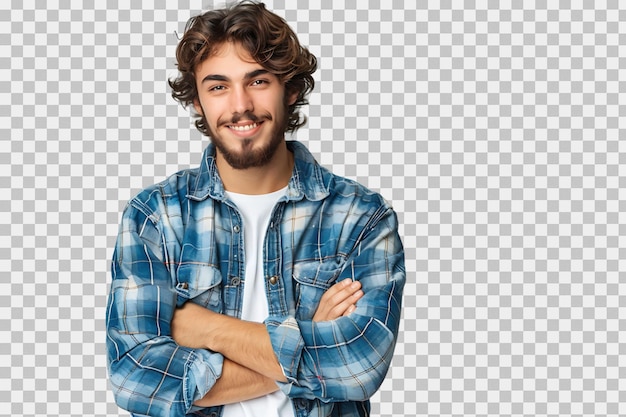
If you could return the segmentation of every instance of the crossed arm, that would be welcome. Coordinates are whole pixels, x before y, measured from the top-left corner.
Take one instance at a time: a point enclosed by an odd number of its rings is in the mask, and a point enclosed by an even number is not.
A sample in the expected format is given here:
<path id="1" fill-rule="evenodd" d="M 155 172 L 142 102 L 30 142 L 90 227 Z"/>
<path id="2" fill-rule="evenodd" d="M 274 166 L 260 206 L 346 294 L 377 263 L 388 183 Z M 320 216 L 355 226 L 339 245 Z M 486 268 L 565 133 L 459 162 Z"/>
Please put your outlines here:
<path id="1" fill-rule="evenodd" d="M 199 406 L 206 407 L 243 401 L 271 393 L 279 389 L 275 381 L 286 382 L 284 374 L 272 348 L 269 335 L 264 324 L 245 321 L 213 312 L 188 301 L 184 306 L 176 310 L 171 323 L 172 336 L 179 345 L 195 348 L 202 348 L 221 353 L 225 358 L 221 376 L 209 392 L 201 399 L 194 403 Z M 337 283 L 326 292 L 321 299 L 313 320 L 317 322 L 332 320 L 351 313 L 355 308 L 357 302 L 363 295 L 360 282 L 346 279 Z"/>

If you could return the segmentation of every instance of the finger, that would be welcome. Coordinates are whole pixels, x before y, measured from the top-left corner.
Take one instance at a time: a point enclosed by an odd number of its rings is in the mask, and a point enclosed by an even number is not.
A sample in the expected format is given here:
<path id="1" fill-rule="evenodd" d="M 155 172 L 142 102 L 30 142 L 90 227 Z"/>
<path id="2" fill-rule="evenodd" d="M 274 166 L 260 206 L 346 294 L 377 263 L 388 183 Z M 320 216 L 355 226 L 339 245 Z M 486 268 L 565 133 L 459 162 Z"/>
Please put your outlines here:
<path id="1" fill-rule="evenodd" d="M 336 305 L 340 303 L 347 298 L 351 296 L 355 291 L 351 289 L 351 284 L 349 280 L 345 280 L 331 286 L 322 296 L 320 303 L 323 307 L 321 308 L 327 308 L 329 309 Z"/>
<path id="2" fill-rule="evenodd" d="M 361 287 L 361 283 L 360 281 L 356 281 L 349 279 L 347 279 L 341 282 L 347 281 L 345 285 L 344 283 L 345 286 L 350 288 L 354 290 L 362 288 Z"/>
<path id="3" fill-rule="evenodd" d="M 353 282 L 349 279 L 345 279 L 343 280 L 338 282 L 333 285 L 326 291 L 325 295 L 331 297 L 338 293 L 350 288 Z"/>
<path id="4" fill-rule="evenodd" d="M 358 281 L 353 281 L 350 279 L 346 279 L 334 285 L 331 289 L 334 290 L 330 293 L 338 294 L 343 293 L 348 294 L 352 294 L 361 288 L 361 283 Z"/>
<path id="5" fill-rule="evenodd" d="M 336 305 L 358 294 L 358 298 L 362 297 L 361 282 L 356 281 L 345 286 L 331 298 Z"/>
<path id="6" fill-rule="evenodd" d="M 344 313 L 343 316 L 346 316 L 350 314 L 356 310 L 356 305 L 353 304 L 349 306 Z"/>
<path id="7" fill-rule="evenodd" d="M 346 316 L 350 314 L 355 311 L 357 306 L 356 305 L 357 301 L 363 297 L 364 293 L 364 292 L 360 290 L 356 292 L 348 299 L 352 302 L 345 310 L 342 315 L 342 316 Z"/>
<path id="8" fill-rule="evenodd" d="M 356 304 L 356 302 L 364 296 L 364 292 L 361 290 L 357 290 L 351 297 L 351 298 L 354 304 Z"/>
<path id="9" fill-rule="evenodd" d="M 335 318 L 345 314 L 345 313 L 351 306 L 355 305 L 358 300 L 364 295 L 363 291 L 359 290 L 358 291 L 350 295 L 343 299 L 334 306 L 331 311 Z"/>
<path id="10" fill-rule="evenodd" d="M 357 299 L 362 295 L 361 287 L 361 283 L 357 281 L 353 282 L 349 280 L 345 280 L 341 282 L 334 285 L 332 289 L 334 291 L 329 291 L 322 297 L 329 306 L 338 306 L 347 301 L 352 297 L 358 294 Z M 350 304 L 354 303 L 353 300 Z"/>
<path id="11" fill-rule="evenodd" d="M 342 316 L 350 306 L 356 303 L 363 295 L 360 282 L 349 279 L 345 279 L 336 283 L 325 292 L 320 300 L 320 304 L 313 318 L 314 321 L 332 320 Z"/>

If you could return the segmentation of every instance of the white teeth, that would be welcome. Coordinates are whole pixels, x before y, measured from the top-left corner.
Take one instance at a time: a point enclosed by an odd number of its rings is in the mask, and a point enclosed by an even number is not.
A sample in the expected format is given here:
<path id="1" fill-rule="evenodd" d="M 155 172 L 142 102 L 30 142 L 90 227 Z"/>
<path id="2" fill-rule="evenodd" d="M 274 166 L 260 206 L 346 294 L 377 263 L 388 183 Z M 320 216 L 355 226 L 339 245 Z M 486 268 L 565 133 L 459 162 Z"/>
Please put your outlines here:
<path id="1" fill-rule="evenodd" d="M 230 126 L 230 128 L 236 131 L 248 131 L 253 129 L 257 127 L 258 126 L 257 123 L 252 123 L 254 124 L 239 126 Z"/>

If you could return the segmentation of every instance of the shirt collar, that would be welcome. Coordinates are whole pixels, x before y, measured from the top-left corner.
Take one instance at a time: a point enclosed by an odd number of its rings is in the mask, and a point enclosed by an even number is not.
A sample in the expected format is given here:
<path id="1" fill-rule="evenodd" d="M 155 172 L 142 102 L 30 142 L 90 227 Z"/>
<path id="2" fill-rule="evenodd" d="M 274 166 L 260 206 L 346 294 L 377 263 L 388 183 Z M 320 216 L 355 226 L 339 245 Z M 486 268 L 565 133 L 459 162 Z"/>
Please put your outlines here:
<path id="1" fill-rule="evenodd" d="M 305 198 L 312 201 L 317 201 L 326 197 L 329 193 L 329 187 L 332 176 L 329 171 L 321 167 L 303 144 L 296 141 L 286 141 L 287 147 L 294 155 L 294 167 L 285 197 L 289 201 L 296 201 Z M 226 201 L 225 190 L 217 169 L 215 158 L 215 147 L 211 142 L 204 151 L 201 164 L 197 171 L 197 176 L 191 176 L 189 180 L 187 198 L 200 201 L 209 197 L 221 201 Z"/>

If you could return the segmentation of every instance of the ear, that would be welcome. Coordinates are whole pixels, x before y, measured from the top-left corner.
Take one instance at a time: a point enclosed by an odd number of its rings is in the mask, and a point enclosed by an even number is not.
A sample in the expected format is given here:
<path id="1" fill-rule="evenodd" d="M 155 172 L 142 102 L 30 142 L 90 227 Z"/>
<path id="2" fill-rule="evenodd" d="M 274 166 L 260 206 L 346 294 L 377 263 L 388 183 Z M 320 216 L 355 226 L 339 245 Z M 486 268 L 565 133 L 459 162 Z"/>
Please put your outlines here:
<path id="1" fill-rule="evenodd" d="M 286 102 L 288 106 L 294 105 L 298 97 L 298 92 L 296 91 L 292 91 L 294 92 L 287 91 L 286 94 Z"/>
<path id="2" fill-rule="evenodd" d="M 198 99 L 194 99 L 193 104 L 195 110 L 199 115 L 204 116 L 204 113 L 201 105 Z"/>

